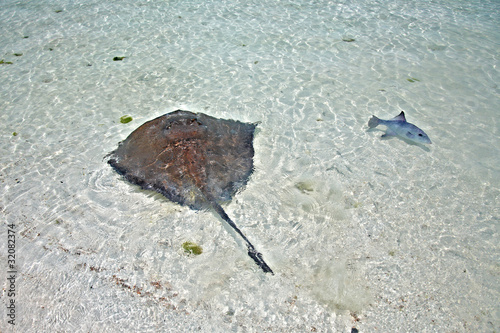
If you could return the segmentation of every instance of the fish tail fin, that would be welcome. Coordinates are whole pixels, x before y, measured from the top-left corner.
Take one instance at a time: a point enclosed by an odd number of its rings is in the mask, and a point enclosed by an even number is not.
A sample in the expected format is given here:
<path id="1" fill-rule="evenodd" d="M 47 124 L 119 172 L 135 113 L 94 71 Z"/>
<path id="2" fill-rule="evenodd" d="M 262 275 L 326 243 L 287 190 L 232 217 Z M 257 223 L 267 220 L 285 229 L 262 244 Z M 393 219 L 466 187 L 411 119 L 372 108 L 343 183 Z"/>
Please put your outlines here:
<path id="1" fill-rule="evenodd" d="M 368 123 L 368 127 L 370 128 L 374 128 L 379 125 L 380 119 L 375 116 L 372 116 L 372 119 L 371 117 Z"/>
<path id="2" fill-rule="evenodd" d="M 273 271 L 267 264 L 264 260 L 261 253 L 256 250 L 255 248 L 241 231 L 225 212 L 221 206 L 216 202 L 212 200 L 212 206 L 214 209 L 221 217 L 224 220 L 243 238 L 247 245 L 248 254 L 262 270 L 266 273 L 270 273 L 274 275 Z"/>

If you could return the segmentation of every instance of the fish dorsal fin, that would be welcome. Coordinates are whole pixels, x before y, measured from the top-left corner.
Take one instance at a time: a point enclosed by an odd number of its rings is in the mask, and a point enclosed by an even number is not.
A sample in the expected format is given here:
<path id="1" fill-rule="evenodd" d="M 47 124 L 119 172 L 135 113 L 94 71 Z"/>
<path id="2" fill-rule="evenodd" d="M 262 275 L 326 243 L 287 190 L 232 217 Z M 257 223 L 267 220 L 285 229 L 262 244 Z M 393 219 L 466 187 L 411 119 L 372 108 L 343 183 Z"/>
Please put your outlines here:
<path id="1" fill-rule="evenodd" d="M 399 121 L 406 121 L 404 111 L 400 111 L 402 112 L 397 116 L 390 120 Z"/>

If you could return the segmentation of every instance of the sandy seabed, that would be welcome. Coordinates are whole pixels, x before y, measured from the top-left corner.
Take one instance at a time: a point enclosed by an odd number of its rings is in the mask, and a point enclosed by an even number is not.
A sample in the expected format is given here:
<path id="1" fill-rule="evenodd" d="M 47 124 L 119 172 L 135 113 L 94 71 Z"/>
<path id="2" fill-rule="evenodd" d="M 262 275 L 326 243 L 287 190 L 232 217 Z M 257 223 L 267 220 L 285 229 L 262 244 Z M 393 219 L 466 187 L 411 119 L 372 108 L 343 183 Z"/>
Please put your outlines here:
<path id="1" fill-rule="evenodd" d="M 500 2 L 496 1 L 206 1 L 6 1 L 0 5 L 0 146 L 0 228 L 1 332 L 14 332 L 424 332 L 498 332 L 500 328 L 499 251 L 500 182 L 499 89 Z M 104 157 L 142 123 L 178 108 L 222 118 L 258 123 L 255 139 L 255 169 L 246 187 L 223 207 L 264 256 L 276 275 L 265 274 L 248 258 L 244 245 L 213 211 L 194 212 L 127 183 L 107 165 Z M 372 114 L 388 120 L 401 112 L 430 136 L 434 144 L 422 147 L 398 138 L 381 139 L 382 129 L 368 130 L 367 123 Z M 181 247 L 187 240 L 203 247 L 202 255 L 187 255 Z M 134 120 L 123 125 L 119 120 L 128 115 Z"/>

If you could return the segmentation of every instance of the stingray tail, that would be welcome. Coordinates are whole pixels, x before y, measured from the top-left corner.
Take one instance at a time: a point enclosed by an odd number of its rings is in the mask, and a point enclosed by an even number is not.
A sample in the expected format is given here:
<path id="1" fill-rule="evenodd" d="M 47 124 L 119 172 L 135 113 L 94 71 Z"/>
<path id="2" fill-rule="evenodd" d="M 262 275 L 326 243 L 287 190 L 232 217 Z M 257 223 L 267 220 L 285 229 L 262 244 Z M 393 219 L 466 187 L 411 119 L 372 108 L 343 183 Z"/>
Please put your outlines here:
<path id="1" fill-rule="evenodd" d="M 266 273 L 270 273 L 274 275 L 273 271 L 271 269 L 263 259 L 262 254 L 255 249 L 255 248 L 241 231 L 225 212 L 221 206 L 217 202 L 212 201 L 212 205 L 215 210 L 221 217 L 223 219 L 244 239 L 247 245 L 248 254 L 261 269 Z"/>

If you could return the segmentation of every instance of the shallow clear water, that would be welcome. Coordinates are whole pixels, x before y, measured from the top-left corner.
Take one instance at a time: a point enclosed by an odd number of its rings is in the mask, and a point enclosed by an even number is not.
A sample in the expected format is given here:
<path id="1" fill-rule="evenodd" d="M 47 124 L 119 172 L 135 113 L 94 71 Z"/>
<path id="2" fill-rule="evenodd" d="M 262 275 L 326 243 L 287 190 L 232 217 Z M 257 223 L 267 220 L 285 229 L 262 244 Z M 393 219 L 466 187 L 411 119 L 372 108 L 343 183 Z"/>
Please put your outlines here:
<path id="1" fill-rule="evenodd" d="M 16 329 L 20 332 L 64 331 L 87 332 L 159 331 L 246 332 L 350 332 L 353 326 L 364 332 L 490 332 L 500 330 L 499 287 L 500 145 L 499 100 L 500 3 L 496 1 L 178 1 L 42 1 L 4 1 L 0 6 L 0 76 L 0 145 L 1 279 L 8 277 L 8 224 L 16 225 Z M 143 122 L 179 108 L 223 118 L 259 123 L 255 141 L 255 170 L 247 186 L 223 207 L 264 256 L 276 275 L 264 275 L 247 256 L 244 246 L 213 212 L 195 212 L 124 182 L 102 158 Z M 403 109 L 409 121 L 424 129 L 434 143 L 423 148 L 397 138 L 381 139 L 382 130 L 367 130 L 367 122 L 372 114 L 388 120 Z M 3 284 L 0 331 L 13 331 L 7 316 L 9 283 Z M 185 256 L 181 244 L 191 240 L 204 247 L 202 256 Z M 132 123 L 119 123 L 122 115 L 132 115 Z"/>

